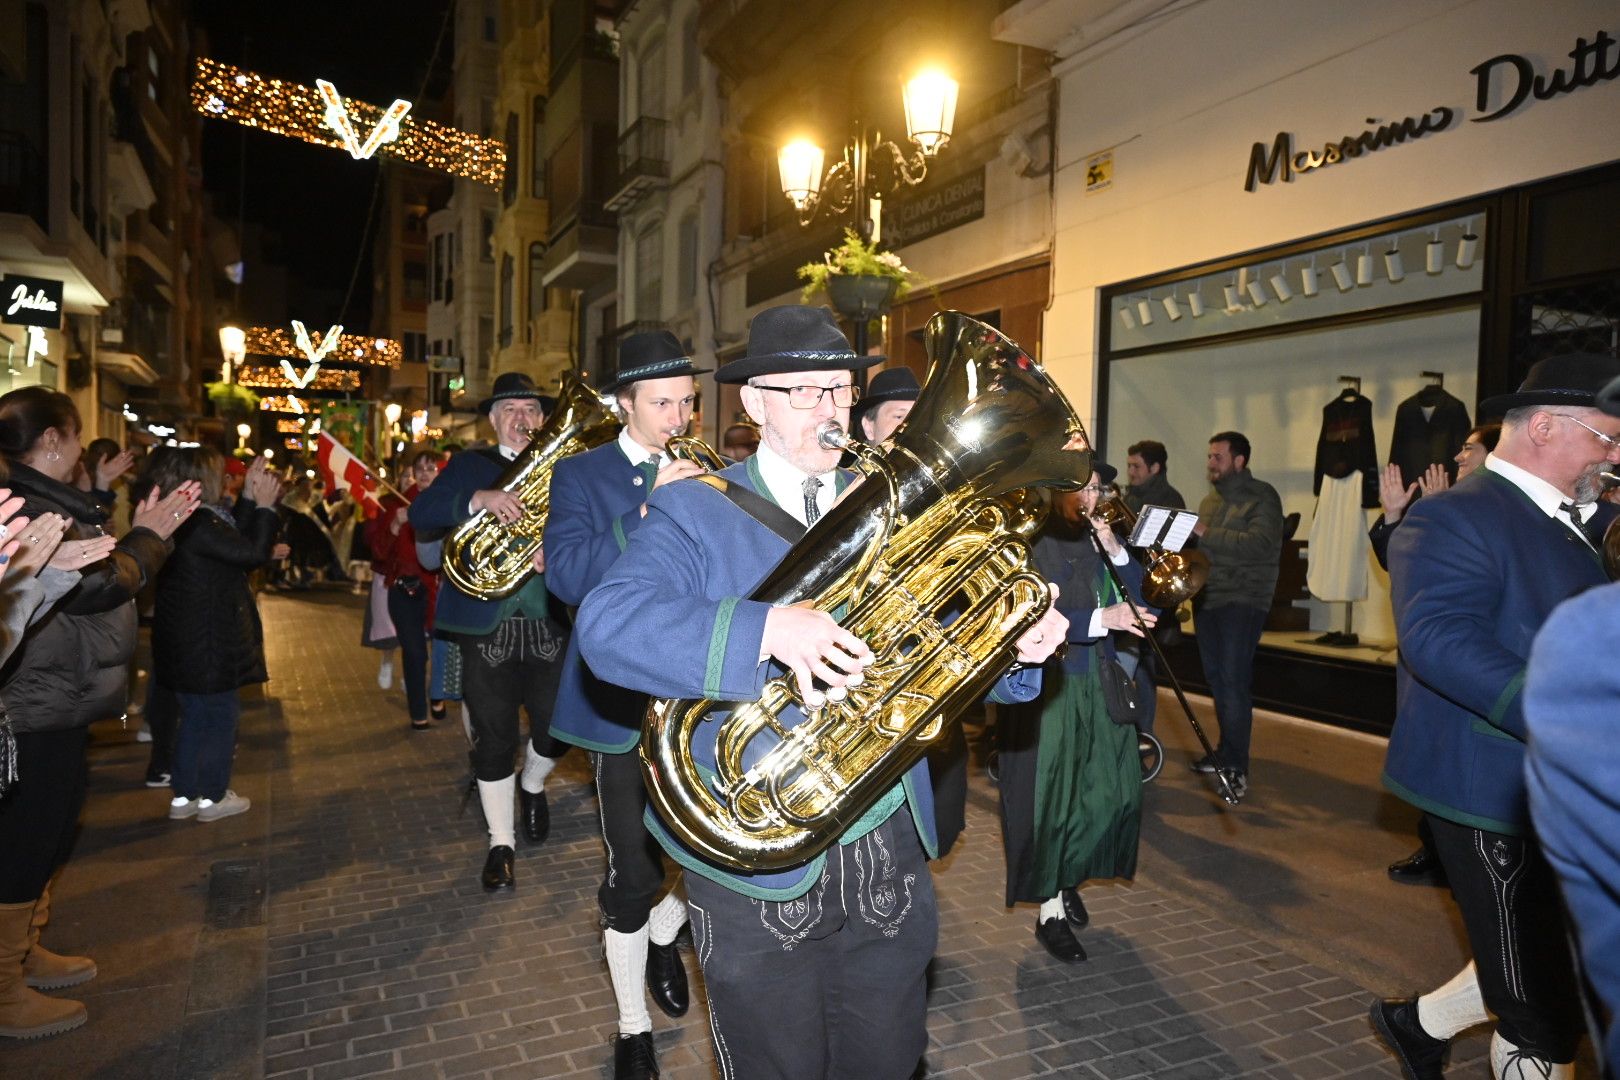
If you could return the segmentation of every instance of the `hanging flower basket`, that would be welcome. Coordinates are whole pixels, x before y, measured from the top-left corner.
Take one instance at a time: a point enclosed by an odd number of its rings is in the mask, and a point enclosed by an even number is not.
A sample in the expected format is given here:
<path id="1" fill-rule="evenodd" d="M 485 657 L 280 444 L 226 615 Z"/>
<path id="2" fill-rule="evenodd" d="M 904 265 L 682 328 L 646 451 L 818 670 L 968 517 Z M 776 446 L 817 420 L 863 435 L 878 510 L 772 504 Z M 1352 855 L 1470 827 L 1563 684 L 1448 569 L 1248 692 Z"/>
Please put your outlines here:
<path id="1" fill-rule="evenodd" d="M 840 314 L 853 319 L 870 319 L 884 313 L 892 303 L 904 297 L 911 287 L 913 274 L 894 252 L 879 251 L 875 242 L 864 241 L 853 229 L 845 228 L 843 242 L 825 253 L 821 261 L 808 263 L 798 268 L 797 275 L 804 282 L 803 299 L 807 302 L 823 292 Z"/>

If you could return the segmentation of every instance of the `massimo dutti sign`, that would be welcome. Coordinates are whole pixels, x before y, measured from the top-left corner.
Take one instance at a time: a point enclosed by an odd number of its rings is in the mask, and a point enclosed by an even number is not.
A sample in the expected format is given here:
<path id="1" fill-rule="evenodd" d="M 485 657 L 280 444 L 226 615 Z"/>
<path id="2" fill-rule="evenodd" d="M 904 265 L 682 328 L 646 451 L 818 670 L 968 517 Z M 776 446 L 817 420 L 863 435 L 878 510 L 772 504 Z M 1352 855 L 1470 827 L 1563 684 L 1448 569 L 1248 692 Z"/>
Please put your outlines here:
<path id="1" fill-rule="evenodd" d="M 1530 58 L 1510 53 L 1493 57 L 1468 70 L 1475 82 L 1475 109 L 1479 114 L 1468 121 L 1485 124 L 1511 115 L 1531 99 L 1550 100 L 1620 76 L 1620 42 L 1601 29 L 1591 41 L 1578 36 L 1567 67 L 1557 67 L 1549 74 L 1539 73 Z M 1439 104 L 1414 116 L 1383 122 L 1378 118 L 1366 118 L 1367 129 L 1297 150 L 1292 132 L 1279 132 L 1269 146 L 1263 142 L 1253 143 L 1243 190 L 1254 193 L 1262 184 L 1293 181 L 1294 177 L 1455 128 L 1463 110 Z M 1492 110 L 1493 90 L 1500 84 L 1500 103 Z"/>
<path id="2" fill-rule="evenodd" d="M 60 329 L 64 288 L 63 281 L 7 274 L 0 281 L 0 321 L 8 324 L 36 326 L 51 329 Z"/>

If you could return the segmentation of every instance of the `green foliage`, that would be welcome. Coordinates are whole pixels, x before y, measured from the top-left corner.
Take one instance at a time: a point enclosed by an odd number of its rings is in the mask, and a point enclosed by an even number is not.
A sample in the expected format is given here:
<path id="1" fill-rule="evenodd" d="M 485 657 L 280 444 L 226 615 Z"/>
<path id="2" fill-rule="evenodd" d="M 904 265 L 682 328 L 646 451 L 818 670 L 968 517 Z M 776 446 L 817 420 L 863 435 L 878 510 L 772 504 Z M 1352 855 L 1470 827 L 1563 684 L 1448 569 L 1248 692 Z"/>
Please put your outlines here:
<path id="1" fill-rule="evenodd" d="M 828 277 L 835 275 L 878 275 L 900 281 L 894 299 L 901 299 L 910 291 L 913 274 L 894 252 L 879 251 L 876 242 L 865 242 L 853 229 L 845 227 L 843 243 L 825 253 L 822 261 L 806 263 L 796 270 L 797 277 L 806 283 L 801 298 L 807 302 L 817 294 L 825 291 Z"/>
<path id="2" fill-rule="evenodd" d="M 207 396 L 217 412 L 222 415 L 236 415 L 249 414 L 259 409 L 260 397 L 251 390 L 233 382 L 214 382 L 205 384 Z"/>

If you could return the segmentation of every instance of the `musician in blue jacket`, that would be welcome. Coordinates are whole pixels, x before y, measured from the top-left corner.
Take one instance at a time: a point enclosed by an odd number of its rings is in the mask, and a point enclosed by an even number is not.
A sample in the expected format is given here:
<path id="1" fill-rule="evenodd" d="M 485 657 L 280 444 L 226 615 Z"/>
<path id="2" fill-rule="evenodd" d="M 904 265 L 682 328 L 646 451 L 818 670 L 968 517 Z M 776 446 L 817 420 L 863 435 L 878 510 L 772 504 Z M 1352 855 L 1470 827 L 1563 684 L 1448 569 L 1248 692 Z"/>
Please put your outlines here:
<path id="1" fill-rule="evenodd" d="M 607 868 L 597 896 L 604 926 L 604 951 L 619 1012 L 619 1030 L 614 1044 L 615 1080 L 635 1080 L 656 1075 L 656 1058 L 643 985 L 667 1016 L 682 1016 L 690 1004 L 687 981 L 674 941 L 687 916 L 685 903 L 673 889 L 655 907 L 652 902 L 666 879 L 663 855 L 643 824 L 646 795 L 636 751 L 647 697 L 597 679 L 580 657 L 577 636 L 570 641 L 552 721 L 552 734 L 593 753 Z M 691 461 L 671 459 L 664 449 L 670 438 L 685 433 L 696 403 L 696 368 L 675 336 L 666 330 L 629 335 L 620 345 L 618 372 L 603 392 L 614 395 L 624 425 L 617 440 L 559 461 L 554 468 L 544 538 L 548 589 L 561 602 L 578 605 L 609 569 L 645 518 L 651 493 L 703 470 Z"/>
<path id="2" fill-rule="evenodd" d="M 790 306 L 767 309 L 753 318 L 746 354 L 719 370 L 716 380 L 742 383 L 742 404 L 763 431 L 758 453 L 718 474 L 734 489 L 733 497 L 693 479 L 657 491 L 626 549 L 579 609 L 581 654 L 601 678 L 660 697 L 757 700 L 767 678 L 790 671 L 813 702 L 812 674 L 836 697 L 875 658 L 866 644 L 810 605 L 775 606 L 746 598 L 789 550 L 794 535 L 829 511 L 849 480 L 836 466 L 840 452 L 819 445 L 816 426 L 829 419 L 844 425 L 857 394 L 852 371 L 879 359 L 854 354 L 827 309 Z M 750 1080 L 832 1077 L 890 1080 L 911 1076 L 925 1047 L 926 968 L 937 942 L 937 914 L 927 860 L 936 848 L 927 766 L 919 764 L 829 849 L 803 865 L 776 872 L 739 872 L 708 862 L 678 842 L 650 810 L 646 823 L 684 869 L 696 950 L 703 966 L 721 1075 Z M 1018 641 L 1020 661 L 1039 664 L 1061 641 L 1067 622 L 1053 609 Z M 1019 668 L 997 685 L 1001 700 L 1026 700 L 1039 690 L 1039 671 Z M 713 762 L 715 722 L 704 722 L 691 749 L 699 762 Z"/>
<path id="3" fill-rule="evenodd" d="M 456 643 L 472 743 L 469 755 L 491 843 L 480 880 L 487 891 L 514 888 L 514 788 L 521 793 L 525 841 L 542 844 L 550 828 L 544 782 L 567 747 L 548 733 L 568 633 L 548 598 L 541 553 L 534 560 L 535 573 L 513 594 L 501 600 L 481 600 L 459 589 L 446 574 L 437 601 L 435 634 Z M 509 372 L 496 377 L 491 396 L 479 403 L 496 433 L 497 447 L 453 455 L 435 482 L 411 504 L 408 519 L 418 534 L 444 533 L 482 512 L 507 525 L 520 520 L 524 509 L 519 497 L 496 486 L 505 468 L 524 450 L 556 401 L 540 393 L 527 375 Z M 530 731 L 519 787 L 513 763 L 519 745 L 519 706 L 529 713 Z"/>
<path id="4" fill-rule="evenodd" d="M 1480 469 L 1447 491 L 1416 501 L 1390 542 L 1390 572 L 1400 648 L 1395 721 L 1384 770 L 1385 786 L 1423 811 L 1464 922 L 1477 968 L 1416 999 L 1374 1002 L 1373 1024 L 1412 1077 L 1438 1077 L 1448 1040 L 1469 1026 L 1498 1017 L 1491 1048 L 1493 1075 L 1569 1077 L 1581 1027 L 1581 1015 L 1552 874 L 1531 828 L 1524 776 L 1526 726 L 1522 691 L 1533 638 L 1556 605 L 1606 581 L 1594 536 L 1615 516 L 1615 507 L 1596 503 L 1603 464 L 1620 462 L 1620 420 L 1594 408 L 1595 393 L 1620 373 L 1620 359 L 1589 354 L 1564 354 L 1537 362 L 1518 392 L 1482 402 L 1482 413 L 1506 412 L 1498 444 Z"/>

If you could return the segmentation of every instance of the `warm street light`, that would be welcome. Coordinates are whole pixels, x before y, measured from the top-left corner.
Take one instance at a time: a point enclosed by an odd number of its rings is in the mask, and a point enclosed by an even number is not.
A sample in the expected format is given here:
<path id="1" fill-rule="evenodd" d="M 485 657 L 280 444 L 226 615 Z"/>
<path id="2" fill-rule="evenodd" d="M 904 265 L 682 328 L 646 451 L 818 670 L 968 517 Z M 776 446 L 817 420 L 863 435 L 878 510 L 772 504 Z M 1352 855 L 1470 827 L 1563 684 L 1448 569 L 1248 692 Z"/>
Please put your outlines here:
<path id="1" fill-rule="evenodd" d="M 239 437 L 239 442 L 238 449 L 245 449 L 247 445 L 247 440 L 251 436 L 253 429 L 251 425 L 243 421 L 236 426 L 236 431 Z"/>
<path id="2" fill-rule="evenodd" d="M 222 358 L 233 365 L 239 365 L 244 361 L 246 354 L 246 333 L 242 328 L 230 325 L 220 327 L 219 334 Z"/>
<path id="3" fill-rule="evenodd" d="M 778 159 L 782 190 L 797 210 L 801 225 L 809 225 L 824 204 L 836 215 L 855 207 L 860 235 L 868 241 L 877 237 L 867 193 L 880 200 L 883 192 L 917 184 L 926 178 L 928 160 L 948 144 L 960 84 L 941 73 L 931 70 L 912 78 L 903 89 L 909 146 L 903 149 L 874 130 L 869 141 L 864 126 L 857 123 L 855 136 L 845 144 L 840 160 L 823 173 L 824 149 L 806 140 L 795 140 L 780 149 Z"/>
<path id="4" fill-rule="evenodd" d="M 402 408 L 400 404 L 396 402 L 390 402 L 384 406 L 384 415 L 391 428 L 398 424 L 402 412 Z"/>

